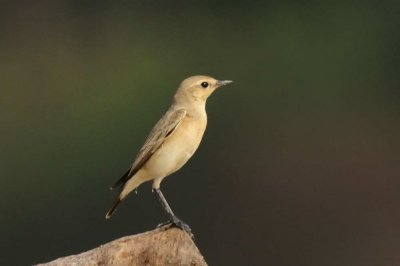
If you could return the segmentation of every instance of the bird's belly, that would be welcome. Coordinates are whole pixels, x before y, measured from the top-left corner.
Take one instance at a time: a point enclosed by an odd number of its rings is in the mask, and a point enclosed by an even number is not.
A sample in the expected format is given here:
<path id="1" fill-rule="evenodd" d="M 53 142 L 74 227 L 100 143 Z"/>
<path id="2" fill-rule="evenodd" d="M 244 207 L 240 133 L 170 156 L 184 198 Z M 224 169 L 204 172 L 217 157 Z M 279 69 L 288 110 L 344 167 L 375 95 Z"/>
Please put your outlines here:
<path id="1" fill-rule="evenodd" d="M 153 176 L 160 178 L 164 177 L 180 169 L 192 156 L 198 147 L 205 129 L 193 127 L 186 127 L 189 125 L 181 125 L 177 132 L 168 138 L 163 144 L 160 148 L 151 158 L 151 165 L 153 165 L 152 169 L 149 169 Z"/>
<path id="2" fill-rule="evenodd" d="M 153 169 L 157 172 L 156 175 L 159 176 L 166 176 L 180 169 L 190 158 L 193 154 L 195 150 L 183 149 L 174 145 L 166 145 L 165 149 L 164 149 L 159 153 L 157 155 L 154 159 L 155 159 L 156 169 Z"/>

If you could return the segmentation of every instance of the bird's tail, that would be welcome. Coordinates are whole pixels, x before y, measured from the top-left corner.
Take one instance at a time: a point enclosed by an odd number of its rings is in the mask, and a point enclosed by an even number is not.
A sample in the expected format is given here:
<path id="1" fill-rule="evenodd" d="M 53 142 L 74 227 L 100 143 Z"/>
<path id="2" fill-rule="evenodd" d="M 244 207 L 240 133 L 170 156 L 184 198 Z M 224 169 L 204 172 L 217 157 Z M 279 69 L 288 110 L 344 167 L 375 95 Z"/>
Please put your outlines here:
<path id="1" fill-rule="evenodd" d="M 115 211 L 118 206 L 121 202 L 122 200 L 118 197 L 115 201 L 112 206 L 108 211 L 106 214 L 105 218 L 107 219 L 111 218 L 112 215 Z"/>
<path id="2" fill-rule="evenodd" d="M 115 211 L 118 206 L 128 195 L 130 193 L 134 190 L 140 185 L 144 182 L 148 181 L 149 179 L 148 180 L 144 174 L 143 176 L 143 173 L 139 171 L 124 184 L 119 195 L 115 201 L 112 206 L 106 214 L 106 219 L 109 219 Z"/>

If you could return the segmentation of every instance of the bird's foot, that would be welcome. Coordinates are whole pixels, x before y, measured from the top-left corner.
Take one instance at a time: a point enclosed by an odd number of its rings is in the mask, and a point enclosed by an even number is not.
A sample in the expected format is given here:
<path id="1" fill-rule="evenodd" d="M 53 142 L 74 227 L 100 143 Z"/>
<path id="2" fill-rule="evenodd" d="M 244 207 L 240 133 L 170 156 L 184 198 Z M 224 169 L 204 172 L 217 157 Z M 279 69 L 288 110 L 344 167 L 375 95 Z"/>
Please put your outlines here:
<path id="1" fill-rule="evenodd" d="M 177 227 L 189 234 L 193 239 L 193 233 L 192 235 L 191 229 L 188 224 L 185 223 L 181 220 L 175 216 L 175 217 L 172 218 L 172 226 Z"/>
<path id="2" fill-rule="evenodd" d="M 184 231 L 188 234 L 194 239 L 194 235 L 192 234 L 191 229 L 188 224 L 185 223 L 177 217 L 175 216 L 174 215 L 171 219 L 166 222 L 160 224 L 156 227 L 159 228 L 163 227 L 166 229 L 173 227 L 176 227 Z"/>

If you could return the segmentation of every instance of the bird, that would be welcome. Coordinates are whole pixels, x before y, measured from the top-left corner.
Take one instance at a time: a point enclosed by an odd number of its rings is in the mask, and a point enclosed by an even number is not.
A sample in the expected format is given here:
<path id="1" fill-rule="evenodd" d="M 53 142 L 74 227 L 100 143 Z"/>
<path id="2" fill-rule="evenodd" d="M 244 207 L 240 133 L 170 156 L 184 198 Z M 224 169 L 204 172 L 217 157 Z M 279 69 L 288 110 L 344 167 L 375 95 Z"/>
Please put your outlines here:
<path id="1" fill-rule="evenodd" d="M 122 177 L 115 182 L 111 189 L 120 188 L 118 196 L 113 204 L 106 214 L 106 219 L 110 218 L 118 206 L 130 193 L 138 188 L 142 184 L 149 181 L 153 181 L 152 190 L 155 191 L 162 206 L 171 219 L 167 222 L 189 233 L 191 232 L 191 228 L 175 215 L 160 189 L 160 185 L 164 178 L 172 174 L 177 171 L 190 159 L 197 149 L 201 141 L 205 131 L 207 123 L 206 102 L 209 97 L 215 90 L 233 82 L 230 80 L 218 80 L 212 77 L 203 75 L 197 75 L 186 78 L 182 81 L 173 98 L 171 106 L 153 128 L 145 141 L 136 158 Z"/>

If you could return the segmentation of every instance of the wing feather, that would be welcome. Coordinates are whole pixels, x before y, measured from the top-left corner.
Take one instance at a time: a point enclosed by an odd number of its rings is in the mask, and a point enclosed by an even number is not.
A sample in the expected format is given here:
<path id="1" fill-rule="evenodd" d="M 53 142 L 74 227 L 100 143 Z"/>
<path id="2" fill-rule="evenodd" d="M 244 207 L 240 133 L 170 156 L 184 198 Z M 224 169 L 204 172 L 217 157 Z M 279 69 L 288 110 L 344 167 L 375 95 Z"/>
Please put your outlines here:
<path id="1" fill-rule="evenodd" d="M 140 150 L 135 160 L 131 166 L 128 170 L 111 188 L 115 188 L 124 184 L 142 167 L 161 146 L 164 142 L 168 136 L 170 136 L 174 132 L 186 115 L 186 110 L 182 109 L 174 110 L 176 109 L 170 109 L 158 122 L 151 131 L 143 146 Z"/>

